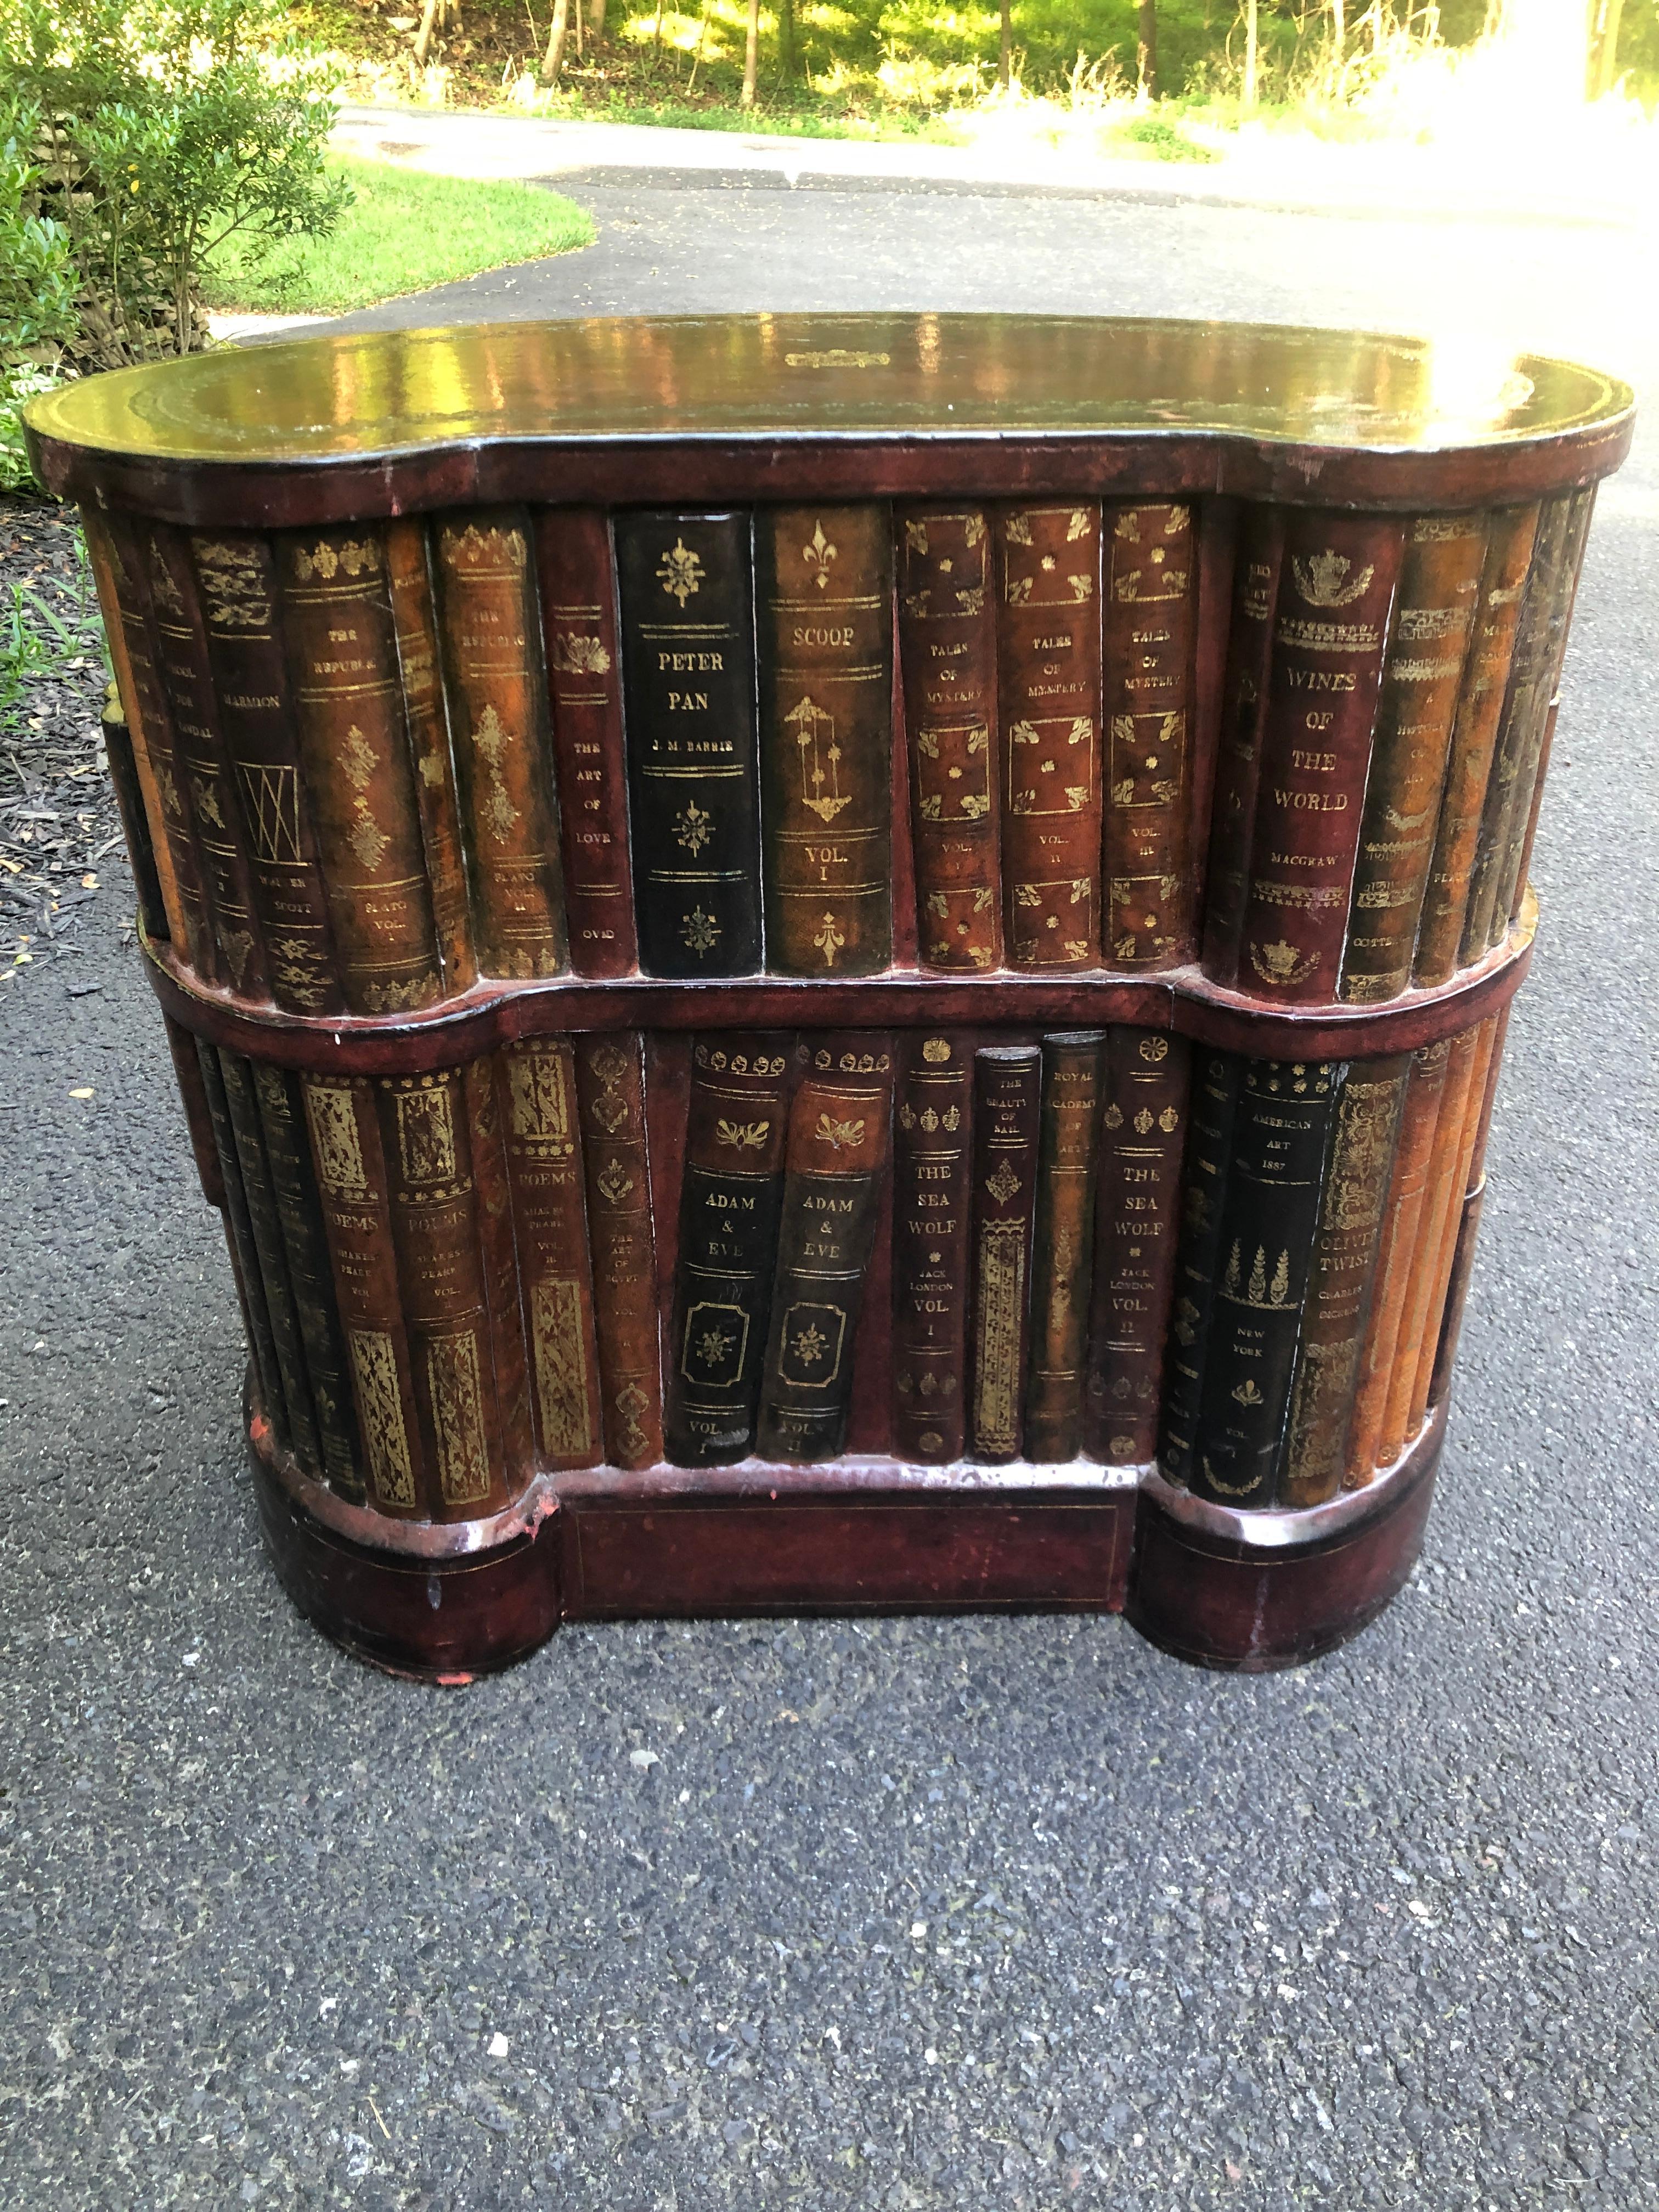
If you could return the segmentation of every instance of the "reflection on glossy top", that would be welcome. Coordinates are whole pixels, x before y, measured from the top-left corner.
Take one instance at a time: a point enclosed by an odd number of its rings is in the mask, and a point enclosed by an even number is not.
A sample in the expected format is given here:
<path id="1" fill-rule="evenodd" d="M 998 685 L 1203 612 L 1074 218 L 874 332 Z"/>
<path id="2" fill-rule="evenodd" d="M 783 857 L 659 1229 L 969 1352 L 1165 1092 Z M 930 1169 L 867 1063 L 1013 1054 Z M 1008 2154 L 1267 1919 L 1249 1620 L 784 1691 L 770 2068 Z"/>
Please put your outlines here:
<path id="1" fill-rule="evenodd" d="M 1464 339 L 1452 343 L 1273 325 L 1005 315 L 770 315 L 599 319 L 323 336 L 239 349 L 91 378 L 34 400 L 27 419 L 40 443 L 185 465 L 358 460 L 483 441 L 748 440 L 848 435 L 861 441 L 1064 433 L 1220 431 L 1279 445 L 1416 452 L 1528 442 L 1617 422 L 1632 406 L 1628 387 L 1591 369 Z"/>

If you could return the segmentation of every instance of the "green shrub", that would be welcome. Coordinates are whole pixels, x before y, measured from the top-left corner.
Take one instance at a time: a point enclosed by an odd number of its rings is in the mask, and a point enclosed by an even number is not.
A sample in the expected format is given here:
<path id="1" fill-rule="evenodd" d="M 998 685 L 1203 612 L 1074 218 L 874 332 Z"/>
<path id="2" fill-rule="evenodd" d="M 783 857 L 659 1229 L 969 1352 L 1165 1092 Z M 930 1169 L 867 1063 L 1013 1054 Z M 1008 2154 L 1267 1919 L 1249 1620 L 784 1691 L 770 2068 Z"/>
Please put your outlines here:
<path id="1" fill-rule="evenodd" d="M 16 194 L 22 213 L 50 228 L 74 270 L 73 322 L 58 339 L 72 367 L 105 368 L 198 349 L 206 338 L 199 289 L 204 271 L 228 239 L 270 240 L 327 231 L 346 202 L 347 187 L 323 172 L 323 148 L 333 119 L 329 81 L 315 64 L 288 48 L 281 0 L 0 0 L 0 128 L 30 173 Z"/>

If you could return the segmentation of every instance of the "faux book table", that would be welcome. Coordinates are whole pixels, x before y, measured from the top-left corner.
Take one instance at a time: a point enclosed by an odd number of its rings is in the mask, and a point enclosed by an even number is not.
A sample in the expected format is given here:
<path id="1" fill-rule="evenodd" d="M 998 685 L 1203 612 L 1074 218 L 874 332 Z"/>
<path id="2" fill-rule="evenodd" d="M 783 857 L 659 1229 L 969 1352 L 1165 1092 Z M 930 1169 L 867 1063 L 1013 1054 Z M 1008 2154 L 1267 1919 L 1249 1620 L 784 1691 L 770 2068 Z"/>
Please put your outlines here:
<path id="1" fill-rule="evenodd" d="M 1325 1650 L 1386 1606 L 1416 1558 L 1440 1451 L 1507 1010 L 1533 940 L 1527 867 L 1593 489 L 1629 445 L 1629 392 L 1569 363 L 1289 327 L 930 315 L 601 320 L 311 338 L 94 379 L 33 403 L 29 437 L 42 481 L 82 505 L 120 689 L 109 738 L 155 985 L 205 1194 L 223 1213 L 250 1347 L 247 1429 L 263 1523 L 284 1587 L 324 1631 L 383 1667 L 447 1680 L 519 1658 L 568 1617 L 981 1607 L 1118 1609 L 1165 1649 L 1206 1663 L 1262 1668 Z"/>

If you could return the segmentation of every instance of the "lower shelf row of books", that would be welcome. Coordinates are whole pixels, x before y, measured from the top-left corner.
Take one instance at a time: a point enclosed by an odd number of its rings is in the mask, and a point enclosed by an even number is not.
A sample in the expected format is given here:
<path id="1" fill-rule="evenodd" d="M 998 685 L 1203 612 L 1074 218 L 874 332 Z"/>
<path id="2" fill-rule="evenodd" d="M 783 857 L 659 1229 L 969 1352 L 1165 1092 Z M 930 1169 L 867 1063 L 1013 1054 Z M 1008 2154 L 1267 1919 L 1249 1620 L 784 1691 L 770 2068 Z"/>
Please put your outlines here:
<path id="1" fill-rule="evenodd" d="M 1348 1063 L 1253 1060 L 1132 1026 L 1034 1036 L 1012 1031 L 605 1033 L 524 1042 L 449 1071 L 404 1078 L 298 1074 L 198 1042 L 182 1072 L 199 1074 L 258 1389 L 279 1446 L 343 1497 L 406 1521 L 481 1519 L 506 1507 L 540 1471 L 886 1457 L 902 1464 L 1148 1464 L 1196 1494 L 1246 1508 L 1303 1508 L 1369 1482 L 1422 1425 L 1468 1192 L 1477 1182 L 1500 1046 L 1498 1015 L 1419 1051 Z"/>

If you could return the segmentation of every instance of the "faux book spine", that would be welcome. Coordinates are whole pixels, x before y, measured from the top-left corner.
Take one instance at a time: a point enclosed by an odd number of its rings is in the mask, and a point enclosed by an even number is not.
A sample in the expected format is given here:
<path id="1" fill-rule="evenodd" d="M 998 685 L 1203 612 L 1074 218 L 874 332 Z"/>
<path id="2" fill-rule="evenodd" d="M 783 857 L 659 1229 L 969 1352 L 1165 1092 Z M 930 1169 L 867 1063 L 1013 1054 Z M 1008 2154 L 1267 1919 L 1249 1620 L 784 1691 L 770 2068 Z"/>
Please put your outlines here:
<path id="1" fill-rule="evenodd" d="M 1377 1003 L 1395 997 L 1407 988 L 1440 812 L 1454 720 L 1478 607 L 1487 537 L 1483 517 L 1420 519 L 1411 527 L 1404 557 L 1371 752 L 1339 996 L 1351 1003 Z"/>
<path id="2" fill-rule="evenodd" d="M 1063 1462 L 1076 1458 L 1082 1446 L 1084 1372 L 1094 1257 L 1092 1236 L 1100 1090 L 1106 1031 L 1095 1030 L 1048 1036 L 1042 1042 L 1042 1097 L 1033 1247 L 1030 1370 L 1026 1390 L 1024 1446 L 1027 1459 Z"/>
<path id="3" fill-rule="evenodd" d="M 1357 1392 L 1360 1357 L 1376 1279 L 1376 1266 L 1408 1069 L 1408 1055 L 1395 1055 L 1349 1066 L 1336 1107 L 1291 1403 L 1284 1464 L 1274 1490 L 1274 1503 L 1296 1509 L 1318 1504 L 1335 1494 L 1341 1484 Z"/>
<path id="4" fill-rule="evenodd" d="M 529 1346 L 540 1464 L 559 1469 L 592 1464 L 601 1457 L 599 1382 L 584 1176 L 572 1047 L 564 1038 L 511 1045 L 500 1057 L 501 1107 L 521 1299 Z"/>
<path id="5" fill-rule="evenodd" d="M 991 534 L 983 508 L 900 507 L 894 517 L 898 544 L 898 634 L 908 739 L 919 953 L 922 966 L 948 971 L 981 972 L 998 967 L 1002 957 L 995 640 Z"/>
<path id="6" fill-rule="evenodd" d="M 269 996 L 264 944 L 255 915 L 252 872 L 223 732 L 197 582 L 183 535 L 161 526 L 151 526 L 143 533 L 153 626 L 155 663 L 170 719 L 175 769 L 184 780 L 185 801 L 193 819 L 206 915 L 217 959 L 218 978 L 239 995 L 256 999 Z"/>
<path id="7" fill-rule="evenodd" d="M 82 519 L 119 694 L 132 739 L 135 770 L 140 787 L 167 923 L 166 933 L 178 953 L 199 972 L 207 973 L 203 949 L 205 925 L 194 845 L 173 764 L 171 734 L 156 676 L 132 524 L 89 511 Z"/>
<path id="8" fill-rule="evenodd" d="M 982 1047 L 975 1055 L 973 1202 L 972 1457 L 981 1462 L 1004 1462 L 1018 1457 L 1022 1449 L 1024 1397 L 1028 1361 L 1032 1233 L 1037 1167 L 1042 1067 L 1037 1047 Z"/>
<path id="9" fill-rule="evenodd" d="M 647 973 L 665 976 L 738 975 L 758 972 L 762 959 L 759 823 L 750 517 L 744 513 L 692 514 L 629 511 L 614 517 L 621 612 L 623 683 L 633 829 L 635 901 L 641 963 Z"/>
<path id="10" fill-rule="evenodd" d="M 445 996 L 459 994 L 477 981 L 477 967 L 447 714 L 440 667 L 427 530 L 420 520 L 401 519 L 387 525 L 386 544 L 388 583 L 425 865 Z"/>
<path id="11" fill-rule="evenodd" d="M 903 1460 L 946 1464 L 963 1457 L 966 1443 L 968 1287 L 970 1258 L 973 1058 L 959 1036 L 927 1033 L 905 1038 L 902 1045 L 895 1113 L 893 1234 L 894 1428 L 896 1454 Z"/>
<path id="12" fill-rule="evenodd" d="M 890 524 L 885 507 L 766 509 L 756 517 L 760 750 L 768 965 L 775 972 L 800 975 L 876 973 L 892 959 L 891 802 L 892 625 Z"/>
<path id="13" fill-rule="evenodd" d="M 571 963 L 578 975 L 608 977 L 630 973 L 638 961 L 633 907 L 615 568 L 607 518 L 599 508 L 543 509 L 536 520 L 536 544 L 550 687 Z"/>
<path id="14" fill-rule="evenodd" d="M 420 1450 L 409 1340 L 404 1321 L 392 1229 L 388 1183 L 372 1083 L 368 1079 L 305 1075 L 301 1081 L 362 1449 L 362 1473 L 368 1502 L 376 1510 L 403 1518 L 432 1517 L 435 1507 Z"/>
<path id="15" fill-rule="evenodd" d="M 663 1455 L 663 1425 L 654 1249 L 641 1038 L 635 1032 L 576 1039 L 575 1058 L 592 1255 L 596 1331 L 604 1407 L 604 1430 L 608 1462 L 628 1468 L 653 1465 Z"/>
<path id="16" fill-rule="evenodd" d="M 1084 1447 L 1091 1457 L 1111 1464 L 1140 1464 L 1152 1460 L 1157 1448 L 1164 1353 L 1176 1262 L 1182 1163 L 1187 1139 L 1191 1052 L 1185 1040 L 1124 1024 L 1109 1033 L 1094 1224 L 1094 1263 Z"/>
<path id="17" fill-rule="evenodd" d="M 1237 981 L 1256 995 L 1286 1004 L 1314 1003 L 1334 997 L 1340 970 L 1384 648 L 1402 551 L 1403 526 L 1393 520 L 1315 512 L 1293 514 L 1287 521 L 1261 748 Z"/>
<path id="18" fill-rule="evenodd" d="M 1178 1237 L 1164 1356 L 1165 1376 L 1158 1431 L 1158 1462 L 1165 1479 L 1183 1486 L 1190 1477 L 1202 1405 L 1204 1367 L 1220 1266 L 1229 1159 L 1244 1061 L 1232 1054 L 1206 1050 L 1197 1056 L 1193 1075 L 1189 1128 L 1183 1164 Z"/>
<path id="19" fill-rule="evenodd" d="M 1221 1223 L 1219 1266 L 1206 1334 L 1200 1416 L 1188 1479 L 1194 1492 L 1225 1504 L 1254 1507 L 1271 1504 L 1286 1421 L 1321 1198 L 1323 1167 L 1336 1091 L 1336 1070 L 1331 1063 L 1247 1062 L 1240 1082 Z"/>
<path id="20" fill-rule="evenodd" d="M 694 1043 L 665 1420 L 665 1443 L 670 1462 L 688 1466 L 738 1462 L 753 1449 L 777 1252 L 787 1128 L 791 1040 L 784 1033 L 699 1037 Z"/>
<path id="21" fill-rule="evenodd" d="M 1487 785 L 1505 697 L 1540 510 L 1531 506 L 1499 511 L 1491 517 L 1471 641 L 1462 679 L 1413 961 L 1413 981 L 1420 987 L 1448 981 L 1456 966 Z"/>
<path id="22" fill-rule="evenodd" d="M 1101 832 L 1101 509 L 1093 502 L 1010 507 L 998 516 L 996 554 L 997 661 L 1004 769 L 1001 867 L 1008 964 L 1018 969 L 1088 968 L 1100 962 L 1101 921 L 1097 895 Z"/>
<path id="23" fill-rule="evenodd" d="M 793 1103 L 757 1441 L 760 1455 L 808 1462 L 835 1457 L 844 1447 L 854 1377 L 854 1347 L 887 1154 L 893 1083 L 890 1040 L 867 1036 L 823 1036 Z"/>
<path id="24" fill-rule="evenodd" d="M 274 557 L 269 542 L 257 537 L 229 533 L 191 538 L 191 547 L 210 671 L 248 858 L 251 884 L 272 997 L 287 1010 L 312 1015 L 344 1011 L 319 850 L 301 778 L 295 719 L 280 628 Z"/>
<path id="25" fill-rule="evenodd" d="M 276 540 L 276 562 L 299 749 L 328 899 L 341 988 L 349 1012 L 380 1014 L 410 1011 L 436 1003 L 444 988 L 404 702 L 383 534 L 370 527 L 289 534 Z"/>
<path id="26" fill-rule="evenodd" d="M 523 979 L 552 976 L 568 965 L 557 819 L 552 785 L 550 724 L 528 513 L 512 507 L 447 517 L 434 534 L 440 624 L 464 834 L 467 839 L 478 955 L 485 973 Z"/>
<path id="27" fill-rule="evenodd" d="M 1106 511 L 1106 592 L 1103 623 L 1106 797 L 1103 874 L 1107 904 L 1101 927 L 1112 965 L 1137 969 L 1175 966 L 1193 957 L 1195 930 L 1188 842 L 1192 805 L 1199 575 L 1193 509 L 1178 504 L 1109 506 Z"/>

